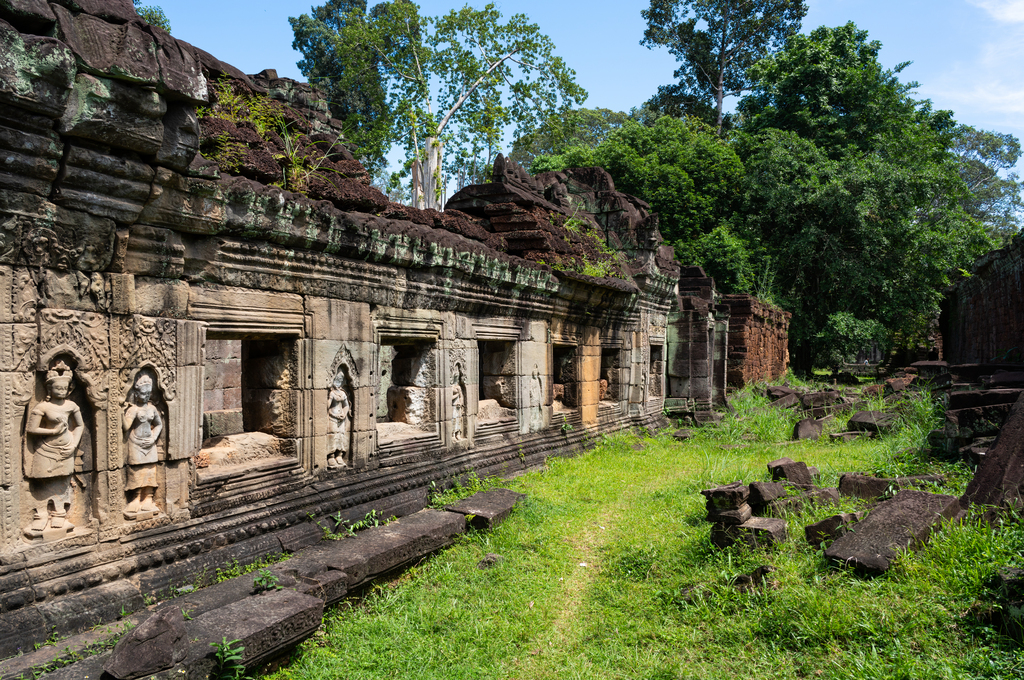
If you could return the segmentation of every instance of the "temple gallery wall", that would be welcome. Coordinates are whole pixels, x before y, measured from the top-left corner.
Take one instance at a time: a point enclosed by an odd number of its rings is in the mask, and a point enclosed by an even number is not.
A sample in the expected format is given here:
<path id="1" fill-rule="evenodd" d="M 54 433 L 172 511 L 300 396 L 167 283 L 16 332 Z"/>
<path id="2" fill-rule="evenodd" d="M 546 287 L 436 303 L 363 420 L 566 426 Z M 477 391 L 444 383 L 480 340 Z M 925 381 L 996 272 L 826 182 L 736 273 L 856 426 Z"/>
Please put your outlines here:
<path id="1" fill-rule="evenodd" d="M 362 518 L 370 509 L 399 516 L 424 508 L 430 483 L 445 485 L 462 474 L 512 474 L 541 464 L 546 456 L 576 452 L 595 434 L 630 427 L 660 428 L 666 410 L 703 420 L 723 398 L 728 380 L 768 379 L 785 370 L 786 315 L 747 300 L 734 301 L 740 333 L 729 334 L 730 310 L 698 267 L 682 270 L 658 232 L 658 218 L 642 200 L 618 192 L 606 172 L 592 167 L 533 177 L 499 155 L 490 182 L 457 192 L 442 213 L 392 204 L 372 186 L 316 90 L 267 71 L 252 77 L 138 19 L 130 1 L 104 2 L 0 2 L 0 143 L 5 157 L 0 182 L 0 657 L 18 653 L 53 633 L 73 633 L 143 607 L 144 597 L 186 584 L 207 570 L 309 545 L 322 537 L 311 517 Z M 259 97 L 279 108 L 300 148 L 331 172 L 293 193 L 282 188 L 274 138 L 208 114 L 224 82 L 242 97 Z M 237 163 L 221 168 L 201 151 L 232 142 Z"/>

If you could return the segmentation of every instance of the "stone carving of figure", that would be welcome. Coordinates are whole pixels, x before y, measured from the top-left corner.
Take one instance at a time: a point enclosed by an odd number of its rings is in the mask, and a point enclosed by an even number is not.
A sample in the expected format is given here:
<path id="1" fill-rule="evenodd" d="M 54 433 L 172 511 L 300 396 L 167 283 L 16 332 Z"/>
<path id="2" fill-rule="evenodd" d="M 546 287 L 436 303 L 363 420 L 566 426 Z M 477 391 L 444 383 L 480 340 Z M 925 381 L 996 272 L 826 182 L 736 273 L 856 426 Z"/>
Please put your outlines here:
<path id="1" fill-rule="evenodd" d="M 125 518 L 133 520 L 152 516 L 160 511 L 154 499 L 157 486 L 158 440 L 163 428 L 163 423 L 159 410 L 151 401 L 154 387 L 153 378 L 145 372 L 139 372 L 123 408 L 122 426 L 127 438 L 127 477 L 126 490 L 132 497 L 124 511 Z"/>
<path id="2" fill-rule="evenodd" d="M 327 467 L 332 468 L 344 467 L 346 458 L 351 446 L 351 432 L 352 404 L 346 389 L 346 379 L 343 371 L 339 370 L 332 381 L 328 397 L 328 413 L 329 423 Z"/>
<path id="3" fill-rule="evenodd" d="M 531 431 L 540 431 L 543 427 L 543 384 L 539 372 L 539 366 L 535 363 L 530 379 L 529 384 L 528 397 L 530 409 L 530 427 Z"/>
<path id="4" fill-rule="evenodd" d="M 71 532 L 74 527 L 66 518 L 72 502 L 70 476 L 74 473 L 76 453 L 85 429 L 85 425 L 79 406 L 68 397 L 73 389 L 73 371 L 63 362 L 57 362 L 47 374 L 46 383 L 48 397 L 30 412 L 25 431 L 30 437 L 27 442 L 31 458 L 27 476 L 32 479 L 43 480 L 54 478 L 65 478 L 52 487 L 54 492 L 47 500 L 46 515 L 37 507 L 33 520 L 25 533 L 31 538 L 41 537 L 47 529 Z"/>
<path id="5" fill-rule="evenodd" d="M 461 440 L 465 437 L 464 428 L 465 403 L 466 403 L 464 388 L 465 389 L 461 366 L 456 364 L 455 374 L 453 376 L 453 382 L 451 386 L 451 397 L 453 420 L 452 438 L 454 442 Z"/>

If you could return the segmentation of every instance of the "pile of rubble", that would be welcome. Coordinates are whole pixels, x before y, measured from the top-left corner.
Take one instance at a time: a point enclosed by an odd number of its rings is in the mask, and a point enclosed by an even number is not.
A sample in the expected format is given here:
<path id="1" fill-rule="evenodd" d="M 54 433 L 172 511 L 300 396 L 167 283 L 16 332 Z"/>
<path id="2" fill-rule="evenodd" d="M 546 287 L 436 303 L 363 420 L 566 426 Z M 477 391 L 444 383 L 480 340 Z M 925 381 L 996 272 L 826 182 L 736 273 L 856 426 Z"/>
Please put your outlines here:
<path id="1" fill-rule="evenodd" d="M 784 458 L 769 463 L 768 468 L 773 481 L 744 484 L 738 481 L 727 485 L 702 491 L 707 500 L 708 521 L 712 522 L 711 543 L 722 549 L 739 543 L 752 547 L 769 547 L 787 539 L 787 522 L 780 516 L 798 512 L 810 505 L 839 505 L 841 495 L 872 501 L 870 508 L 861 511 L 839 513 L 805 527 L 805 539 L 814 546 L 826 546 L 825 556 L 835 563 L 849 565 L 859 571 L 878 574 L 886 571 L 899 551 L 918 547 L 942 521 L 958 518 L 964 515 L 958 497 L 932 493 L 915 488 L 944 482 L 940 475 L 928 475 L 894 478 L 883 478 L 847 473 L 841 476 L 838 488 L 820 488 L 812 482 L 819 472 L 803 463 Z"/>
<path id="2" fill-rule="evenodd" d="M 860 437 L 873 436 L 890 431 L 898 423 L 896 414 L 881 411 L 867 410 L 868 404 L 865 397 L 878 395 L 880 389 L 886 389 L 889 395 L 895 397 L 906 388 L 907 382 L 902 379 L 893 378 L 886 386 L 870 385 L 862 391 L 854 388 L 809 391 L 783 386 L 768 387 L 765 394 L 771 401 L 771 406 L 781 409 L 799 409 L 804 416 L 795 424 L 792 438 L 796 440 L 820 438 L 824 429 L 824 424 L 841 411 L 854 411 L 849 419 L 845 431 L 829 435 L 832 439 L 847 441 Z"/>

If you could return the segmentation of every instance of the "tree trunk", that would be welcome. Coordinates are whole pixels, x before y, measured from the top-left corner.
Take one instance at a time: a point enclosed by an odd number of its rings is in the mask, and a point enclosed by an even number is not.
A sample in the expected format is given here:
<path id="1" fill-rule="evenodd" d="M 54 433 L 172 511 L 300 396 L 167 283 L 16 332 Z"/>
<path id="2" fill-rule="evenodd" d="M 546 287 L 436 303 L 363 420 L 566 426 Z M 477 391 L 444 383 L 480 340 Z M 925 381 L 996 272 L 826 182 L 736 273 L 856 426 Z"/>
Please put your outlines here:
<path id="1" fill-rule="evenodd" d="M 420 164 L 423 209 L 431 209 L 442 210 L 440 191 L 442 144 L 437 137 L 429 137 L 425 139 L 426 157 L 424 162 Z"/>

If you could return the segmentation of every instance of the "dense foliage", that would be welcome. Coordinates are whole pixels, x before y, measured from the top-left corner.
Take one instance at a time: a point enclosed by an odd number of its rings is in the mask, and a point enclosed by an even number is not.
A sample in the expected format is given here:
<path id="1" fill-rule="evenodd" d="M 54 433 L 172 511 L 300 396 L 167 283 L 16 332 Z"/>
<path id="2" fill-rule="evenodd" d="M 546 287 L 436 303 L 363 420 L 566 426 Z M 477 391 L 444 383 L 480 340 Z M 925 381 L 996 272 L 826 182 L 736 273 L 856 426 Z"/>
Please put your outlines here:
<path id="1" fill-rule="evenodd" d="M 345 93 L 350 87 L 363 88 L 376 111 L 373 119 L 363 114 L 360 127 L 353 130 L 353 140 L 379 160 L 392 143 L 402 143 L 406 151 L 406 171 L 413 174 L 413 199 L 421 207 L 438 207 L 446 178 L 472 168 L 494 155 L 505 128 L 513 125 L 520 135 L 530 132 L 544 119 L 567 106 L 582 103 L 587 94 L 574 82 L 574 73 L 554 52 L 554 44 L 522 13 L 504 19 L 492 3 L 479 10 L 467 6 L 440 17 L 420 17 L 418 6 L 407 0 L 384 2 L 367 11 L 364 3 L 342 4 L 338 0 L 291 21 L 296 37 L 294 45 L 306 58 L 299 64 L 304 74 L 333 79 L 332 90 Z"/>
<path id="2" fill-rule="evenodd" d="M 909 340 L 923 332 L 936 309 L 951 269 L 966 266 L 990 246 L 982 228 L 962 207 L 969 193 L 960 176 L 956 157 L 949 151 L 956 129 L 949 111 L 936 111 L 908 96 L 915 83 L 900 83 L 896 70 L 883 69 L 877 57 L 881 45 L 851 24 L 834 29 L 818 28 L 809 35 L 792 36 L 784 50 L 750 68 L 758 86 L 738 106 L 744 121 L 736 146 L 747 171 L 739 222 L 742 236 L 773 257 L 775 298 L 794 314 L 790 345 L 803 350 L 793 357 L 804 364 L 831 365 L 869 340 L 885 343 L 896 336 Z"/>
<path id="3" fill-rule="evenodd" d="M 808 8 L 803 0 L 651 0 L 649 8 L 640 12 L 648 25 L 641 44 L 651 47 L 666 47 L 681 63 L 674 75 L 679 82 L 660 88 L 658 93 L 648 104 L 651 108 L 672 116 L 695 115 L 713 123 L 720 131 L 725 121 L 723 102 L 726 97 L 739 95 L 753 87 L 753 79 L 747 70 L 759 59 L 778 50 L 786 39 L 797 32 Z"/>

